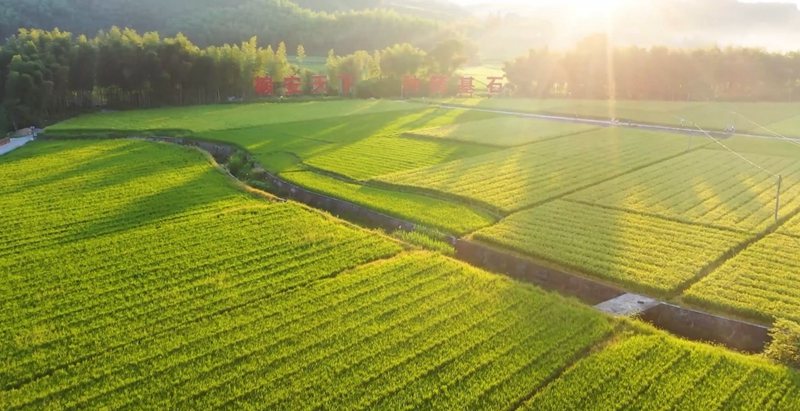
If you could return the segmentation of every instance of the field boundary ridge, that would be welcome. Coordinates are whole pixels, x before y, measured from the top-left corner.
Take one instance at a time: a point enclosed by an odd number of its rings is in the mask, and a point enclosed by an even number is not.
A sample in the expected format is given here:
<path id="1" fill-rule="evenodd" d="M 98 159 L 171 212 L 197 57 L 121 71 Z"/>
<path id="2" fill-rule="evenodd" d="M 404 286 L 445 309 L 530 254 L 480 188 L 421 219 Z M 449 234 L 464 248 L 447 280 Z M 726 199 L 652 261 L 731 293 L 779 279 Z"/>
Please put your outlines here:
<path id="1" fill-rule="evenodd" d="M 526 256 L 507 250 L 452 236 L 447 238 L 456 250 L 456 259 L 485 270 L 510 277 L 568 297 L 574 297 L 585 303 L 594 306 L 621 296 L 628 292 L 623 288 L 583 276 L 543 265 Z M 684 307 L 655 299 L 657 303 L 651 308 L 642 312 L 639 318 L 671 333 L 691 340 L 721 344 L 735 350 L 755 353 L 762 351 L 769 341 L 769 327 L 762 325 Z M 284 199 L 296 201 L 361 226 L 391 230 L 415 231 L 429 229 L 422 225 L 381 213 L 364 206 L 309 190 L 264 170 L 261 174 L 262 179 L 270 185 L 272 193 Z M 189 138 L 157 137 L 146 137 L 145 140 L 193 147 L 206 151 L 222 165 L 237 151 L 248 152 L 235 145 Z M 60 135 L 44 139 L 75 139 Z"/>

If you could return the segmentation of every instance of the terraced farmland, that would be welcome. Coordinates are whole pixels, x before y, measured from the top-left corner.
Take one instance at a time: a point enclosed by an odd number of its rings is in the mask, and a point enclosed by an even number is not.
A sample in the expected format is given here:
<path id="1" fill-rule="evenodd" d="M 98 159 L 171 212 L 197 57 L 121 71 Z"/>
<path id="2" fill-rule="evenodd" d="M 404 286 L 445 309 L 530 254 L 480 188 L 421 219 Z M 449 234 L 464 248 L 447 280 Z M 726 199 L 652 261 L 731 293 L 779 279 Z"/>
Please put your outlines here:
<path id="1" fill-rule="evenodd" d="M 522 145 L 542 140 L 576 134 L 589 131 L 598 128 L 593 126 L 516 117 L 500 117 L 479 121 L 466 122 L 442 127 L 414 130 L 408 133 L 409 135 L 433 139 L 460 141 L 502 147 L 509 147 Z"/>
<path id="2" fill-rule="evenodd" d="M 800 322 L 800 238 L 779 234 L 773 234 L 755 243 L 688 290 L 686 294 L 687 300 L 698 304 L 722 309 L 765 321 L 771 321 L 777 318 L 787 318 Z"/>
<path id="3" fill-rule="evenodd" d="M 722 257 L 746 238 L 743 234 L 671 221 L 559 200 L 514 214 L 495 225 L 481 230 L 474 235 L 476 239 L 509 248 L 635 288 L 659 294 L 668 294 L 677 290 L 700 274 L 713 261 Z"/>
<path id="4" fill-rule="evenodd" d="M 800 159 L 796 158 L 749 154 L 748 159 L 770 171 L 769 173 L 760 170 L 727 151 L 702 149 L 595 186 L 574 194 L 570 198 L 595 204 L 662 216 L 693 223 L 698 223 L 749 231 L 760 231 L 774 223 L 775 198 L 777 191 L 777 179 L 772 173 L 783 175 L 780 215 L 784 216 L 800 207 Z"/>
<path id="5" fill-rule="evenodd" d="M 539 409 L 638 407 L 795 409 L 800 395 L 800 375 L 759 358 L 735 355 L 715 347 L 684 343 L 628 320 L 618 320 L 539 289 L 475 269 L 437 253 L 410 250 L 409 246 L 290 202 L 282 202 L 244 190 L 195 150 L 141 141 L 37 141 L 0 159 L 0 210 L 11 210 L 0 236 L 0 409 L 126 408 L 509 409 L 521 406 Z M 672 296 L 754 234 L 554 198 L 623 174 L 620 180 L 649 169 L 646 165 L 685 156 L 686 137 L 610 129 L 552 139 L 394 174 L 398 176 L 429 170 L 451 170 L 472 183 L 470 195 L 436 189 L 438 197 L 347 181 L 308 169 L 309 163 L 348 158 L 327 166 L 367 177 L 404 163 L 402 158 L 360 164 L 356 147 L 367 148 L 364 159 L 383 154 L 370 140 L 396 138 L 405 130 L 481 119 L 450 111 L 413 108 L 353 115 L 345 120 L 328 117 L 315 105 L 307 125 L 292 115 L 239 129 L 217 128 L 212 120 L 198 122 L 198 130 L 250 149 L 276 173 L 318 191 L 461 234 L 482 228 L 474 237 L 634 288 Z M 742 275 L 738 287 L 723 288 L 752 296 L 765 289 L 787 305 L 766 314 L 792 317 L 792 266 L 780 279 Z M 726 277 L 727 266 L 742 265 L 752 249 L 760 260 L 774 246 L 788 259 L 797 253 L 785 243 L 769 243 L 796 230 L 795 220 L 723 264 L 689 291 Z M 457 141 L 428 141 L 445 151 L 422 151 L 418 163 L 475 155 Z M 484 202 L 514 213 L 493 227 L 493 217 L 444 196 Z M 171 120 L 144 117 L 142 113 L 118 116 L 167 127 Z M 743 308 L 716 302 L 708 304 L 745 314 Z M 91 116 L 92 126 L 102 130 L 102 122 Z M 768 156 L 780 164 L 790 156 Z M 741 298 L 712 290 L 719 298 Z M 763 271 L 778 271 L 770 260 Z"/>
<path id="6" fill-rule="evenodd" d="M 523 406 L 531 410 L 599 409 L 669 409 L 692 410 L 727 409 L 770 409 L 791 410 L 800 408 L 800 393 L 798 375 L 779 367 L 771 366 L 751 358 L 716 351 L 708 347 L 659 337 L 636 337 L 617 344 L 596 355 L 584 360 L 568 371 L 558 380 L 540 392 Z"/>
<path id="7" fill-rule="evenodd" d="M 779 228 L 778 232 L 800 238 L 800 214 L 799 214 L 788 221 Z"/>
<path id="8" fill-rule="evenodd" d="M 79 135 L 103 135 L 109 132 L 137 135 L 145 133 L 172 134 L 169 130 L 199 138 L 233 143 L 251 152 L 267 170 L 310 189 L 372 207 L 382 212 L 457 234 L 472 231 L 495 220 L 483 212 L 462 204 L 424 196 L 399 192 L 329 177 L 328 172 L 365 180 L 377 174 L 397 171 L 487 152 L 492 149 L 453 143 L 423 141 L 400 137 L 401 133 L 413 129 L 443 126 L 460 122 L 479 121 L 495 116 L 487 113 L 439 109 L 420 104 L 396 102 L 336 101 L 283 104 L 255 104 L 162 109 L 87 115 L 48 128 L 48 134 L 72 136 Z M 320 167 L 325 172 L 314 172 Z"/>
<path id="9" fill-rule="evenodd" d="M 762 134 L 768 135 L 774 138 L 756 138 L 738 135 L 732 136 L 723 140 L 725 146 L 748 157 L 750 153 L 768 156 L 788 157 L 796 159 L 800 158 L 800 141 L 789 140 L 769 133 L 768 130 L 761 130 Z M 716 144 L 706 146 L 706 148 L 720 150 L 726 149 Z"/>
<path id="10" fill-rule="evenodd" d="M 346 182 L 327 176 L 305 171 L 282 173 L 283 178 L 313 191 L 334 197 L 347 199 L 354 203 L 362 205 L 393 216 L 419 222 L 427 226 L 459 234 L 464 234 L 489 225 L 495 222 L 495 218 L 487 212 L 483 212 L 420 194 L 399 192 L 375 187 Z"/>
<path id="11" fill-rule="evenodd" d="M 453 160 L 470 157 L 491 152 L 491 149 L 469 145 L 452 144 L 447 142 L 428 141 L 393 135 L 367 138 L 359 141 L 308 159 L 304 162 L 311 166 L 343 175 L 358 180 L 366 180 L 380 175 L 410 170 L 421 167 L 434 165 Z"/>
<path id="12" fill-rule="evenodd" d="M 0 190 L 0 208 L 17 212 L 5 211 L 0 236 L 3 242 L 0 256 L 18 252 L 17 247 L 47 247 L 67 241 L 86 239 L 127 229 L 145 223 L 171 220 L 183 216 L 206 213 L 240 205 L 251 198 L 238 190 L 231 189 L 229 180 L 208 164 L 204 156 L 196 151 L 171 147 L 163 149 L 154 144 L 127 140 L 115 140 L 99 144 L 92 142 L 49 142 L 36 145 L 38 149 L 11 153 L 3 157 Z"/>
<path id="13" fill-rule="evenodd" d="M 481 408 L 505 407 L 520 401 L 583 351 L 610 332 L 613 323 L 587 309 L 499 276 L 487 274 L 433 253 L 404 253 L 399 245 L 373 233 L 356 229 L 294 204 L 265 202 L 240 191 L 198 152 L 168 145 L 133 141 L 84 142 L 39 142 L 0 160 L 0 175 L 16 177 L 17 188 L 0 196 L 2 209 L 51 193 L 48 213 L 61 215 L 69 225 L 96 224 L 88 214 L 72 213 L 83 208 L 97 209 L 115 227 L 83 237 L 63 237 L 63 229 L 40 230 L 37 235 L 49 245 L 31 244 L 24 221 L 42 217 L 34 207 L 20 207 L 5 234 L 8 247 L 0 257 L 0 316 L 3 366 L 0 375 L 0 404 L 5 408 L 106 408 L 150 406 L 157 408 L 308 404 L 330 407 L 387 407 L 418 404 L 449 408 L 459 403 Z M 209 190 L 201 207 L 193 207 L 196 186 Z M 110 179 L 119 174 L 137 182 L 138 188 Z M 131 203 L 160 214 L 146 218 Z M 111 195 L 129 187 L 126 203 Z M 192 184 L 167 178 L 177 171 Z M 50 160 L 54 169 L 40 170 Z"/>
<path id="14" fill-rule="evenodd" d="M 392 174 L 380 177 L 380 181 L 401 186 L 419 188 L 441 193 L 494 207 L 504 212 L 511 212 L 559 196 L 681 153 L 686 149 L 686 138 L 656 133 L 624 131 L 617 129 L 603 129 L 598 131 L 546 141 L 528 146 L 501 151 L 401 173 Z"/>
<path id="15" fill-rule="evenodd" d="M 368 233 L 353 230 L 297 206 L 279 203 L 269 204 L 249 198 L 213 169 L 199 153 L 169 146 L 138 142 L 124 142 L 126 151 L 137 152 L 143 156 L 121 154 L 113 159 L 114 166 L 95 164 L 77 175 L 81 181 L 65 190 L 64 185 L 36 186 L 36 180 L 44 176 L 61 182 L 65 172 L 42 172 L 40 163 L 24 160 L 47 160 L 32 149 L 3 159 L 1 169 L 29 170 L 29 184 L 42 190 L 49 190 L 48 215 L 59 215 L 65 225 L 40 230 L 31 238 L 26 221 L 47 225 L 35 208 L 36 190 L 23 190 L 2 196 L 0 208 L 17 210 L 4 234 L 7 247 L 0 258 L 2 305 L 3 371 L 0 385 L 5 389 L 20 386 L 107 351 L 206 317 L 323 278 L 359 264 L 398 252 L 401 247 Z M 145 172 L 137 182 L 152 190 L 128 191 L 121 205 L 112 195 L 125 184 L 105 179 L 114 175 L 127 176 L 126 167 Z M 104 153 L 119 147 L 121 142 L 102 143 L 76 143 L 77 149 L 63 147 L 51 156 L 70 157 L 71 151 Z M 193 184 L 187 185 L 166 179 L 158 172 L 182 170 Z M 197 187 L 208 189 L 202 209 L 194 205 Z M 8 203 L 8 198 L 29 201 L 27 208 L 9 208 L 19 201 Z M 98 221 L 95 214 L 77 212 L 87 208 L 98 211 L 99 216 L 109 215 L 105 221 Z M 45 151 L 56 149 L 49 143 L 37 143 Z M 64 236 L 74 230 L 88 235 Z"/>

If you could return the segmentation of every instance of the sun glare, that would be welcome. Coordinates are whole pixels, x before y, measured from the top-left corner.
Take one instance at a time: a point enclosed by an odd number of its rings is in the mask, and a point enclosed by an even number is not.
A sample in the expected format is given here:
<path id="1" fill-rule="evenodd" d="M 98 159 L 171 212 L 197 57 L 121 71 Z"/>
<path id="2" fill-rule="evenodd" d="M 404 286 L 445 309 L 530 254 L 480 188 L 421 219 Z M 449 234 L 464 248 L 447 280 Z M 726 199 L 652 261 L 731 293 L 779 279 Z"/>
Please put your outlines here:
<path id="1" fill-rule="evenodd" d="M 597 17 L 610 15 L 617 11 L 624 0 L 574 0 L 570 2 L 576 14 L 588 17 L 597 16 Z"/>

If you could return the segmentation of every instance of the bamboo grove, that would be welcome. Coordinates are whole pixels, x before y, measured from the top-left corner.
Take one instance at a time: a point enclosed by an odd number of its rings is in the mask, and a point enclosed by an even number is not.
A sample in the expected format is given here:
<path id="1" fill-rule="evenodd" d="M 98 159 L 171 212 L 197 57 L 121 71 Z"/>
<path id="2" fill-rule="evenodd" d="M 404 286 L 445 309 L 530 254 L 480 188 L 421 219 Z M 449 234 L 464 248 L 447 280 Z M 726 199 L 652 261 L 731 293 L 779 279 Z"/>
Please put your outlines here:
<path id="1" fill-rule="evenodd" d="M 264 46 L 255 36 L 242 43 L 200 48 L 186 36 L 162 37 L 156 32 L 141 34 L 132 29 L 113 27 L 107 31 L 101 31 L 93 38 L 58 30 L 22 29 L 0 48 L 0 89 L 3 93 L 0 111 L 0 129 L 25 127 L 33 123 L 46 123 L 86 109 L 103 108 L 117 109 L 215 103 L 246 100 L 254 97 L 253 78 L 260 75 L 272 76 L 279 90 L 282 78 L 292 75 L 304 77 L 308 86 L 312 72 L 309 68 L 290 62 L 285 42 Z M 394 45 L 374 52 L 360 51 L 342 57 L 330 49 L 324 67 L 314 68 L 334 78 L 347 72 L 360 82 L 358 95 L 364 97 L 388 97 L 399 93 L 400 78 L 406 74 L 439 73 L 450 74 L 466 61 L 467 46 L 455 38 L 446 38 L 426 51 L 407 43 Z M 299 56 L 305 53 L 303 45 L 291 51 Z M 10 124 L 3 124 L 8 117 Z"/>
<path id="2" fill-rule="evenodd" d="M 0 84 L 4 92 L 3 105 L 15 128 L 26 124 L 18 124 L 56 116 L 76 110 L 98 106 L 119 107 L 140 107 L 220 102 L 229 96 L 240 96 L 251 88 L 253 72 L 265 71 L 276 76 L 288 75 L 290 70 L 285 44 L 281 43 L 276 50 L 258 47 L 256 38 L 238 45 L 228 45 L 199 49 L 184 35 L 162 38 L 156 33 L 140 34 L 130 29 L 111 28 L 90 39 L 61 31 L 21 30 L 18 35 L 8 39 L 0 52 Z"/>

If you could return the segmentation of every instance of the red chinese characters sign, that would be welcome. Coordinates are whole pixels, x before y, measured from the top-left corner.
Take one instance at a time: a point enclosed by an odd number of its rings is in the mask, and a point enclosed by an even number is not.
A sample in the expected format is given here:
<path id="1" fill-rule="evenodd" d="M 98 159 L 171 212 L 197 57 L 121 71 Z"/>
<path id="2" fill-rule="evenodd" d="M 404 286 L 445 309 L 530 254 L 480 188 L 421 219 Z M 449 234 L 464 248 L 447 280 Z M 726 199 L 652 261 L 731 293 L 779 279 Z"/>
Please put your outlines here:
<path id="1" fill-rule="evenodd" d="M 479 81 L 471 76 L 465 76 L 453 78 L 443 75 L 432 75 L 426 79 L 421 79 L 413 75 L 404 75 L 401 80 L 401 96 L 405 98 L 420 96 L 424 94 L 430 96 L 443 96 L 448 94 L 451 79 L 458 95 L 472 97 L 476 91 L 475 83 Z M 330 90 L 328 77 L 320 74 L 311 76 L 304 90 L 303 80 L 296 74 L 283 79 L 283 96 L 295 96 L 307 93 L 314 95 L 327 95 Z M 270 96 L 277 92 L 274 88 L 276 84 L 270 76 L 260 76 L 253 79 L 253 86 L 256 94 L 260 96 Z M 486 90 L 490 96 L 501 95 L 504 90 L 504 77 L 498 76 L 487 77 Z M 354 77 L 348 73 L 343 73 L 338 76 L 341 95 L 348 96 L 353 94 L 355 83 Z"/>
<path id="2" fill-rule="evenodd" d="M 402 78 L 401 93 L 401 97 L 407 97 L 416 95 L 419 93 L 421 84 L 419 79 L 416 77 L 411 75 L 407 75 Z"/>
<path id="3" fill-rule="evenodd" d="M 432 75 L 429 80 L 429 94 L 433 96 L 434 95 L 442 96 L 442 95 L 446 94 L 447 90 L 448 77 L 443 75 Z"/>
<path id="4" fill-rule="evenodd" d="M 284 78 L 284 92 L 285 96 L 291 96 L 300 95 L 302 92 L 301 87 L 302 83 L 300 78 L 296 76 L 293 76 Z"/>
<path id="5" fill-rule="evenodd" d="M 327 94 L 328 90 L 328 81 L 327 76 L 323 75 L 314 75 L 312 78 L 312 94 L 319 95 L 323 95 Z"/>
<path id="6" fill-rule="evenodd" d="M 494 95 L 499 94 L 503 91 L 503 84 L 502 82 L 504 78 L 502 77 L 488 77 L 489 82 L 487 85 L 487 90 L 490 95 Z"/>
<path id="7" fill-rule="evenodd" d="M 263 76 L 261 77 L 256 77 L 254 80 L 254 89 L 256 94 L 260 96 L 269 96 L 273 94 L 274 88 L 272 78 L 269 76 Z"/>
<path id="8" fill-rule="evenodd" d="M 341 93 L 343 96 L 347 96 L 351 95 L 354 82 L 354 77 L 350 74 L 341 74 L 339 77 L 340 81 Z"/>
<path id="9" fill-rule="evenodd" d="M 474 78 L 470 76 L 471 77 L 462 77 L 459 82 L 459 94 L 463 96 L 467 96 L 472 97 L 474 93 L 475 89 L 474 84 Z"/>

